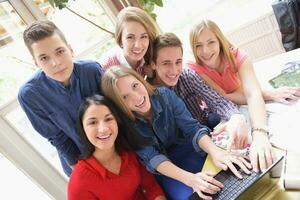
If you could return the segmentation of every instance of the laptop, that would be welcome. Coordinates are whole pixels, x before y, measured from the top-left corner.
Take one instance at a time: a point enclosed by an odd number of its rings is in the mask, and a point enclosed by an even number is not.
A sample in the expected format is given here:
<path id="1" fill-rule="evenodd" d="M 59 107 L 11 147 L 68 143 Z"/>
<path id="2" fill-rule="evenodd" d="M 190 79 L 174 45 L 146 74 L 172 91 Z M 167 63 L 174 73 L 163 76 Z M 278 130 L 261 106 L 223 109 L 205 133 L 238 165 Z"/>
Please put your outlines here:
<path id="1" fill-rule="evenodd" d="M 229 170 L 225 171 L 221 170 L 214 178 L 223 183 L 224 186 L 221 191 L 211 196 L 215 200 L 228 200 L 241 199 L 239 200 L 248 199 L 258 199 L 262 196 L 274 186 L 280 180 L 271 178 L 279 178 L 281 174 L 284 161 L 284 157 L 283 155 L 275 162 L 264 172 L 253 172 L 249 175 L 245 173 L 240 169 L 237 170 L 243 175 L 243 179 L 239 179 Z M 201 199 L 195 191 L 189 198 L 189 200 L 199 200 Z M 209 193 L 205 195 L 210 195 Z"/>

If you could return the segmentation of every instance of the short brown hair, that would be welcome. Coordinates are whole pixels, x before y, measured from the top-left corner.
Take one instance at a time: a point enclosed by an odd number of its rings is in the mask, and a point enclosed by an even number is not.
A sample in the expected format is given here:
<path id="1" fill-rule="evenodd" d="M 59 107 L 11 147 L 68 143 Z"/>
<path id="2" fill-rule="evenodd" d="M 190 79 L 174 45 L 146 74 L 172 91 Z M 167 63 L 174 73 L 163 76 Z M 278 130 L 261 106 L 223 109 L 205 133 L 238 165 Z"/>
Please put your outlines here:
<path id="1" fill-rule="evenodd" d="M 40 21 L 36 21 L 27 27 L 23 33 L 23 39 L 25 44 L 29 50 L 32 56 L 33 56 L 33 53 L 31 45 L 36 42 L 48 37 L 50 37 L 55 34 L 57 34 L 67 45 L 67 42 L 64 35 L 61 31 L 62 30 L 58 29 L 56 25 L 52 22 L 48 20 L 38 20 Z"/>
<path id="2" fill-rule="evenodd" d="M 157 37 L 154 41 L 153 46 L 153 60 L 155 64 L 158 56 L 158 51 L 163 48 L 170 47 L 180 47 L 182 52 L 183 52 L 182 44 L 179 38 L 173 33 L 165 33 L 158 36 Z"/>
<path id="3" fill-rule="evenodd" d="M 144 57 L 146 64 L 150 64 L 151 62 L 152 57 L 153 53 L 153 44 L 152 44 L 155 39 L 160 32 L 158 27 L 156 23 L 148 13 L 142 9 L 135 7 L 126 7 L 120 11 L 118 15 L 118 19 L 115 30 L 115 36 L 116 42 L 121 48 L 122 44 L 122 35 L 124 27 L 124 23 L 127 22 L 136 22 L 142 25 L 145 29 L 148 35 L 149 39 L 149 46 L 146 53 Z"/>
<path id="4" fill-rule="evenodd" d="M 150 97 L 151 96 L 152 96 L 154 92 L 154 87 L 144 80 L 142 76 L 132 69 L 124 66 L 114 66 L 105 71 L 105 72 L 102 78 L 101 83 L 101 87 L 103 94 L 114 102 L 127 116 L 131 121 L 135 121 L 135 116 L 128 106 L 126 104 L 123 99 L 123 98 L 120 94 L 119 90 L 117 87 L 117 82 L 119 78 L 128 76 L 132 76 L 142 83 L 145 87 Z"/>

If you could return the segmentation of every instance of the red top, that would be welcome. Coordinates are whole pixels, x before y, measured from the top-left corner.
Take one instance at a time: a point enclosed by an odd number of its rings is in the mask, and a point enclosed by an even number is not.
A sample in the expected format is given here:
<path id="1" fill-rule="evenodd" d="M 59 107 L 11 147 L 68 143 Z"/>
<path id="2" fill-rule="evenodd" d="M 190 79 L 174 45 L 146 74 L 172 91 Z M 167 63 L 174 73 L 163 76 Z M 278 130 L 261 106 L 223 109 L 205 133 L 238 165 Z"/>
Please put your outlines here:
<path id="1" fill-rule="evenodd" d="M 215 69 L 211 69 L 207 66 L 205 65 L 201 65 L 196 63 L 190 62 L 187 63 L 188 67 L 192 69 L 198 73 L 199 74 L 204 74 L 208 76 L 210 78 L 218 85 L 227 93 L 230 93 L 235 91 L 240 85 L 240 80 L 237 73 L 234 72 L 230 67 L 229 63 L 226 61 L 224 61 L 224 71 L 222 74 L 218 73 Z M 238 71 L 246 59 L 247 57 L 245 53 L 238 49 L 233 49 L 232 52 L 234 56 L 236 66 Z"/>
<path id="2" fill-rule="evenodd" d="M 154 199 L 159 196 L 165 196 L 162 190 L 155 180 L 153 175 L 151 174 L 137 161 L 135 153 L 124 152 L 121 156 L 122 161 L 120 171 L 121 172 L 117 175 L 109 171 L 100 164 L 93 155 L 86 160 L 80 160 L 74 168 L 69 180 L 68 189 L 68 200 L 74 200 L 100 199 L 103 200 L 135 200 Z"/>

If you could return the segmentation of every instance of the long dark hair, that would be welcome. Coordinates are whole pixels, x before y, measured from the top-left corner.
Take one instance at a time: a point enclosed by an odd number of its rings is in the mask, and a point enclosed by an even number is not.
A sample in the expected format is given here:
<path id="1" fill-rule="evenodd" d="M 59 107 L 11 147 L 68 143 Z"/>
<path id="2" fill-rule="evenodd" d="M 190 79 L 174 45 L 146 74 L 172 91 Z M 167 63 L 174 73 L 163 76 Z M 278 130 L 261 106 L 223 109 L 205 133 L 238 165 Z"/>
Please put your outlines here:
<path id="1" fill-rule="evenodd" d="M 94 146 L 88 139 L 84 130 L 83 123 L 83 117 L 87 110 L 91 105 L 103 105 L 107 107 L 111 112 L 117 122 L 118 128 L 118 134 L 116 139 L 115 144 L 116 151 L 120 154 L 122 150 L 137 150 L 141 148 L 141 147 L 145 145 L 141 140 L 139 134 L 133 129 L 129 120 L 125 116 L 121 110 L 111 101 L 107 98 L 103 96 L 97 94 L 90 97 L 86 98 L 84 102 L 80 105 L 79 112 L 77 122 L 77 128 L 80 139 L 83 146 L 83 151 L 81 155 L 81 159 L 86 159 L 90 157 L 95 150 Z"/>
<path id="2" fill-rule="evenodd" d="M 121 149 L 130 149 L 124 137 L 124 135 L 120 117 L 119 112 L 113 104 L 108 99 L 103 96 L 99 95 L 93 95 L 93 96 L 86 98 L 84 102 L 80 105 L 79 112 L 77 122 L 77 128 L 81 141 L 83 145 L 82 159 L 86 159 L 91 156 L 95 149 L 94 145 L 89 141 L 83 127 L 83 117 L 87 110 L 91 105 L 103 105 L 107 107 L 111 112 L 115 119 L 116 119 L 118 127 L 118 134 L 116 139 L 115 144 L 116 151 L 120 154 Z"/>

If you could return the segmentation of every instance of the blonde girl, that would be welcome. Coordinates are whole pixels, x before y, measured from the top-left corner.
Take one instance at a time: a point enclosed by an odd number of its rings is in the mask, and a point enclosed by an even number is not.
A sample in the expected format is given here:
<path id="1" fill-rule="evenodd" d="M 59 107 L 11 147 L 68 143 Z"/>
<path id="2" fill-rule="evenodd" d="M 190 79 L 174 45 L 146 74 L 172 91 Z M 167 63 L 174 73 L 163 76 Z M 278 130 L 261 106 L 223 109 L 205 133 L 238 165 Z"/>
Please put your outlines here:
<path id="1" fill-rule="evenodd" d="M 252 166 L 243 158 L 234 156 L 221 150 L 213 143 L 208 135 L 210 130 L 201 124 L 191 116 L 184 103 L 174 92 L 164 87 L 154 88 L 139 75 L 131 69 L 120 66 L 116 66 L 107 70 L 102 77 L 102 92 L 109 98 L 125 113 L 134 129 L 140 138 L 140 142 L 132 141 L 129 143 L 139 147 L 137 154 L 141 162 L 146 166 L 149 171 L 156 174 L 157 179 L 163 188 L 168 199 L 178 200 L 187 199 L 195 190 L 201 198 L 208 199 L 212 197 L 204 193 L 213 194 L 221 190 L 223 186 L 220 182 L 213 178 L 212 173 L 200 172 L 206 157 L 206 153 L 211 155 L 215 164 L 224 169 L 230 168 L 231 171 L 241 178 L 241 176 L 233 165 L 234 162 L 239 165 L 247 174 L 251 172 L 247 169 Z"/>
<path id="2" fill-rule="evenodd" d="M 222 95 L 227 98 L 238 104 L 248 104 L 249 113 L 251 120 L 253 141 L 250 150 L 250 157 L 253 168 L 257 171 L 259 167 L 264 170 L 271 165 L 274 160 L 275 156 L 268 138 L 267 120 L 264 100 L 278 100 L 286 97 L 280 93 L 284 90 L 292 96 L 292 99 L 297 99 L 299 89 L 295 88 L 284 89 L 280 91 L 274 92 L 261 91 L 260 86 L 255 75 L 252 64 L 245 54 L 231 44 L 226 38 L 217 25 L 217 24 L 210 20 L 202 20 L 191 29 L 190 34 L 190 43 L 196 62 L 189 62 L 188 65 L 191 69 L 195 70 L 209 85 Z M 283 97 L 278 98 L 278 95 Z"/>

